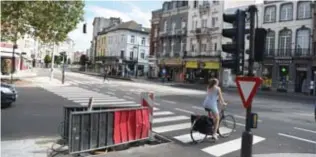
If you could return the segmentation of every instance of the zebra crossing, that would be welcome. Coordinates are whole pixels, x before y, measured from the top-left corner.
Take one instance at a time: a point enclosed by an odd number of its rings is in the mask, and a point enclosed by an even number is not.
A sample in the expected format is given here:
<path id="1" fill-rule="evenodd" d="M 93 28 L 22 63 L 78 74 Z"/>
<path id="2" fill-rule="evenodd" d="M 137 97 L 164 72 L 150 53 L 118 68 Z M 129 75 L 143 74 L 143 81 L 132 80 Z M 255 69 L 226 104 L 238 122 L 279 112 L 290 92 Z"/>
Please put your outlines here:
<path id="1" fill-rule="evenodd" d="M 191 125 L 190 116 L 186 115 L 181 115 L 177 113 L 171 111 L 167 111 L 156 106 L 153 112 L 153 128 L 152 128 L 154 132 L 165 136 L 170 138 L 175 141 L 179 142 L 183 144 L 191 144 L 192 141 L 190 133 Z M 197 145 L 198 149 L 210 155 L 218 157 L 232 153 L 241 149 L 241 138 L 240 136 L 236 138 L 226 141 L 220 138 L 216 143 L 211 144 L 207 142 L 202 143 Z M 253 144 L 256 144 L 265 140 L 266 138 L 255 135 L 253 138 Z M 198 140 L 204 138 L 203 136 L 199 136 L 193 135 Z"/>
<path id="2" fill-rule="evenodd" d="M 133 101 L 128 100 L 121 98 L 116 97 L 114 93 L 110 95 L 111 94 L 104 94 L 89 90 L 78 87 L 70 86 L 55 87 L 49 86 L 45 86 L 47 87 L 41 87 L 48 91 L 60 96 L 80 105 L 84 106 L 88 104 L 90 97 L 93 97 L 93 105 L 140 105 Z"/>

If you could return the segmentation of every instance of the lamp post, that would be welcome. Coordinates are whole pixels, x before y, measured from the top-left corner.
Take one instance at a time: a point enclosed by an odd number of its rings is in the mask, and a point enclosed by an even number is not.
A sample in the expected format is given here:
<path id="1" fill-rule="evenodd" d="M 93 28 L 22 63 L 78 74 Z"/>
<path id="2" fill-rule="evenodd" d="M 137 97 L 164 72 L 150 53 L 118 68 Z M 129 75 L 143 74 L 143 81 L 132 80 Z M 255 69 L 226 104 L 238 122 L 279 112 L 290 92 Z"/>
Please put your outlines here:
<path id="1" fill-rule="evenodd" d="M 137 52 L 136 61 L 136 65 L 135 74 L 135 78 L 139 77 L 138 76 L 138 63 L 139 49 L 139 45 L 133 47 L 135 50 L 137 47 Z"/>
<path id="2" fill-rule="evenodd" d="M 66 52 L 61 52 L 60 55 L 62 55 L 63 66 L 62 64 L 63 67 L 62 68 L 62 84 L 64 84 L 65 78 L 65 60 Z M 66 59 L 67 61 L 67 58 Z"/>

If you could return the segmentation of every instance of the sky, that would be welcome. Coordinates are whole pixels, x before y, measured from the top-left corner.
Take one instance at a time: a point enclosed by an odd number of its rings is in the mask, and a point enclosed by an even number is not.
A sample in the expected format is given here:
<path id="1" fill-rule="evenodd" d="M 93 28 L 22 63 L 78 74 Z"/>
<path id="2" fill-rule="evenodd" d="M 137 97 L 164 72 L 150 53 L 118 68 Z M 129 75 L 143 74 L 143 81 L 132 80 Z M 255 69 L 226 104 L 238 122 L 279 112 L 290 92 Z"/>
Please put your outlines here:
<path id="1" fill-rule="evenodd" d="M 84 21 L 78 24 L 76 29 L 69 33 L 69 37 L 75 42 L 74 51 L 84 51 L 90 47 L 90 43 L 92 39 L 92 34 L 93 26 L 92 24 L 94 17 L 103 17 L 107 18 L 114 17 L 120 17 L 124 23 L 125 21 L 133 20 L 141 24 L 145 27 L 151 28 L 150 27 L 151 11 L 162 8 L 162 5 L 164 1 L 160 0 L 143 0 L 139 1 L 121 0 L 101 0 L 97 1 L 85 0 L 85 6 L 84 10 L 85 12 L 84 17 Z M 226 0 L 224 5 L 225 9 L 235 7 L 256 3 L 260 3 L 264 0 Z M 87 33 L 83 35 L 83 23 L 87 23 Z"/>

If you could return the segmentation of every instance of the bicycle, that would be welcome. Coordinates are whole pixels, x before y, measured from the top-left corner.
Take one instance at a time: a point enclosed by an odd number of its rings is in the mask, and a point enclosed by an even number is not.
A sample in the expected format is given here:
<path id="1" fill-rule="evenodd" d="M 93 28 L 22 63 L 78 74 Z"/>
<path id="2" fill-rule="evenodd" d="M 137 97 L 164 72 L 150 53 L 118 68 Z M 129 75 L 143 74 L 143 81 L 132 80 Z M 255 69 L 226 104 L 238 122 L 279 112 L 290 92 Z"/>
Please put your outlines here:
<path id="1" fill-rule="evenodd" d="M 214 116 L 210 110 L 206 110 L 208 113 L 207 119 L 208 118 L 212 124 L 203 124 L 201 118 L 204 116 L 198 115 L 191 115 L 191 122 L 192 124 L 190 132 L 191 138 L 194 143 L 198 143 L 202 142 L 206 139 L 208 135 L 213 135 L 214 125 L 214 120 L 213 122 Z M 219 126 L 217 132 L 218 133 L 220 137 L 224 138 L 230 136 L 233 131 L 235 130 L 236 124 L 235 118 L 231 115 L 225 115 L 225 112 L 226 108 L 223 108 L 220 113 L 220 117 Z M 202 135 L 197 137 L 194 137 L 194 135 L 198 133 L 195 132 L 202 133 Z M 202 125 L 204 125 L 203 128 L 205 129 L 198 128 Z M 232 124 L 232 127 L 227 127 L 229 125 L 227 124 Z M 229 130 L 228 132 L 227 129 L 231 128 L 230 132 Z M 225 127 L 221 127 L 221 125 L 224 125 Z M 205 126 L 205 125 L 209 125 L 210 126 Z M 226 128 L 226 132 L 225 130 Z"/>

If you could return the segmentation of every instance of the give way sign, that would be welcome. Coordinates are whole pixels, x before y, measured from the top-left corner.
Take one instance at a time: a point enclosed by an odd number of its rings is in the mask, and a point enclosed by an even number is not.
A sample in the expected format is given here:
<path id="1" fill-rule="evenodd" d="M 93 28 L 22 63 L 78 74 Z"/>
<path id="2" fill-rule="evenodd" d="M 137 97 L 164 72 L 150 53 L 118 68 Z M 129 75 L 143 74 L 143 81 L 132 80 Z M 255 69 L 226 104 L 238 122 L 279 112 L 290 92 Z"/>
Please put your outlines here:
<path id="1" fill-rule="evenodd" d="M 246 109 L 247 108 L 251 105 L 253 99 L 256 93 L 258 88 L 262 82 L 262 79 L 259 77 L 251 77 L 243 76 L 241 77 L 236 77 L 236 82 L 238 90 L 239 93 L 243 103 L 243 105 Z"/>

